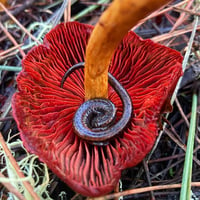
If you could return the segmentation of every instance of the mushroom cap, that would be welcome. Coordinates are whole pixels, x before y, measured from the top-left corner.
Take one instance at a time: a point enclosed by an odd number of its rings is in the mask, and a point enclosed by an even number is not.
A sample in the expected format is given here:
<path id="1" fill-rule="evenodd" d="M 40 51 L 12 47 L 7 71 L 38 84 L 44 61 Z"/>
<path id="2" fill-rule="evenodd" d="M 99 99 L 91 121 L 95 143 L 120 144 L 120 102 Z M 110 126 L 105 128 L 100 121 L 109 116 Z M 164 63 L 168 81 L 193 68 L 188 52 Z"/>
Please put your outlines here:
<path id="1" fill-rule="evenodd" d="M 79 22 L 60 23 L 45 36 L 43 44 L 33 48 L 22 62 L 23 67 L 17 78 L 18 88 L 18 92 L 14 96 L 12 101 L 13 115 L 17 123 L 23 143 L 27 150 L 32 153 L 38 155 L 40 160 L 47 164 L 50 169 L 61 179 L 70 186 L 73 190 L 86 196 L 100 196 L 112 191 L 120 178 L 122 169 L 134 166 L 141 162 L 146 155 L 151 149 L 158 134 L 160 117 L 163 112 L 169 111 L 170 105 L 169 101 L 178 80 L 182 73 L 181 65 L 182 57 L 177 51 L 155 43 L 148 39 L 144 40 L 139 37 L 133 32 L 129 32 L 120 43 L 114 54 L 108 71 L 118 80 L 127 91 L 131 97 L 134 110 L 133 117 L 123 133 L 111 140 L 108 145 L 102 146 L 98 146 L 88 143 L 77 136 L 74 132 L 72 124 L 75 112 L 84 101 L 84 74 L 82 69 L 73 72 L 64 84 L 63 88 L 60 87 L 61 80 L 66 71 L 74 64 L 84 61 L 86 45 L 93 28 L 92 26 L 78 23 Z M 109 85 L 109 98 L 116 106 L 118 119 L 122 114 L 123 110 L 122 102 L 114 90 Z"/>

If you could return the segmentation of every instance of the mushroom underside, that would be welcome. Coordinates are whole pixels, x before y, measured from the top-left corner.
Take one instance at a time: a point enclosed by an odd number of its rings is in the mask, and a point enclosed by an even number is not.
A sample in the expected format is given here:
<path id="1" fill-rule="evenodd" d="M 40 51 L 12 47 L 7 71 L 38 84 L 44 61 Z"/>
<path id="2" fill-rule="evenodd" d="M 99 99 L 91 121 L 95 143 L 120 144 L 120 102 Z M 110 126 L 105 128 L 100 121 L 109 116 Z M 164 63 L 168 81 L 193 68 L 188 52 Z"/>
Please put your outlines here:
<path id="1" fill-rule="evenodd" d="M 13 115 L 17 123 L 21 137 L 26 148 L 32 153 L 38 155 L 40 160 L 46 163 L 51 170 L 77 192 L 87 196 L 99 196 L 110 192 L 116 185 L 121 175 L 123 169 L 137 165 L 151 149 L 158 133 L 161 116 L 169 107 L 169 100 L 173 92 L 177 82 L 182 73 L 181 67 L 182 57 L 178 52 L 158 44 L 153 43 L 151 40 L 143 40 L 134 33 L 130 31 L 117 48 L 110 64 L 109 71 L 121 84 L 127 91 L 131 98 L 134 111 L 131 120 L 128 125 L 119 136 L 115 137 L 105 146 L 96 146 L 80 138 L 74 133 L 73 124 L 73 118 L 76 111 L 84 101 L 84 74 L 83 69 L 77 70 L 69 76 L 62 89 L 60 85 L 62 78 L 65 73 L 72 65 L 84 61 L 85 50 L 88 39 L 92 31 L 93 27 L 75 22 L 71 22 L 64 24 L 59 24 L 45 36 L 44 43 L 32 49 L 23 61 L 23 68 L 17 78 L 18 88 L 19 91 L 15 94 L 12 101 Z M 109 86 L 109 98 L 115 105 L 117 109 L 117 120 L 121 117 L 123 112 L 123 108 L 121 100 L 113 88 Z"/>

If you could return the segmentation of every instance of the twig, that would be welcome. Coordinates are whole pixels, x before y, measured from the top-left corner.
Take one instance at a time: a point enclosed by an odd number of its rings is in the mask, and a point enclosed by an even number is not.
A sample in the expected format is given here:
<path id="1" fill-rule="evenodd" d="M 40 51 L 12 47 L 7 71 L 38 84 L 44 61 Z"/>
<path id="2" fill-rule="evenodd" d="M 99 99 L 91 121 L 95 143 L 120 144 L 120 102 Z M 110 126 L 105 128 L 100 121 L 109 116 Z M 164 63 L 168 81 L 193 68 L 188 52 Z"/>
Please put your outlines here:
<path id="1" fill-rule="evenodd" d="M 158 190 L 171 189 L 179 188 L 183 185 L 181 183 L 177 184 L 161 185 L 155 186 L 140 188 L 138 188 L 127 190 L 126 191 L 112 194 L 106 195 L 104 197 L 96 198 L 94 199 L 97 200 L 104 198 L 102 199 L 106 200 L 116 198 L 121 196 L 125 196 L 130 195 L 142 193 L 152 191 Z M 191 185 L 193 187 L 200 187 L 200 182 L 192 182 Z M 92 198 L 88 199 L 91 200 L 92 200 Z"/>
<path id="2" fill-rule="evenodd" d="M 151 179 L 149 173 L 149 169 L 146 161 L 144 160 L 142 161 L 146 176 L 147 180 L 149 186 L 152 186 Z M 151 200 L 154 200 L 155 198 L 154 193 L 155 192 L 151 191 L 150 190 Z"/>
<path id="3" fill-rule="evenodd" d="M 195 34 L 198 28 L 199 30 L 200 28 L 200 24 L 198 27 L 198 18 L 197 16 L 194 22 L 194 26 L 192 27 L 191 28 L 192 33 L 190 37 L 189 44 L 188 42 L 188 47 L 184 57 L 182 66 L 183 72 L 185 71 L 189 58 L 191 52 L 192 46 L 194 40 Z M 174 101 L 180 86 L 182 79 L 182 77 L 181 77 L 178 82 L 172 97 L 171 99 L 171 103 L 172 105 Z"/>
<path id="4" fill-rule="evenodd" d="M 183 157 L 185 155 L 183 152 L 182 154 L 178 154 L 174 155 L 161 158 L 150 160 L 149 159 L 148 164 L 153 164 L 154 163 L 166 161 L 175 159 Z"/>
<path id="5" fill-rule="evenodd" d="M 68 0 L 68 3 L 65 9 L 64 14 L 64 22 L 68 22 L 71 21 L 71 0 Z"/>
<path id="6" fill-rule="evenodd" d="M 172 33 L 168 33 L 153 37 L 150 39 L 153 40 L 155 42 L 160 42 L 164 40 L 170 39 L 170 38 L 178 36 L 186 33 L 191 32 L 193 31 L 194 27 L 195 26 L 191 25 L 187 27 L 186 27 L 183 29 L 171 32 Z M 200 25 L 198 25 L 196 29 L 197 30 L 199 30 L 200 29 Z"/>
<path id="7" fill-rule="evenodd" d="M 11 192 L 13 194 L 20 200 L 26 200 L 24 196 L 10 183 L 8 182 L 1 182 L 2 186 L 3 184 L 6 189 L 7 187 L 7 190 Z M 1 172 L 0 173 L 0 178 L 6 178 Z"/>
<path id="8" fill-rule="evenodd" d="M 173 127 L 177 127 L 185 121 L 182 119 L 181 119 L 173 125 L 175 126 Z M 191 116 L 191 113 L 189 113 L 186 115 L 187 119 Z M 197 110 L 199 111 L 200 110 L 200 106 L 198 106 Z"/>
<path id="9" fill-rule="evenodd" d="M 179 111 L 185 122 L 188 128 L 189 128 L 190 125 L 188 120 L 184 112 L 183 111 L 183 110 L 176 96 L 175 101 Z"/>
<path id="10" fill-rule="evenodd" d="M 13 120 L 13 117 L 9 116 L 11 117 L 8 117 L 0 118 L 0 122 L 8 121 L 9 120 Z"/>
<path id="11" fill-rule="evenodd" d="M 157 178 L 159 178 L 159 176 L 162 176 L 163 178 L 163 174 L 166 174 L 166 172 L 170 172 L 168 171 L 176 166 L 180 166 L 178 165 L 184 162 L 184 158 L 181 159 L 175 162 L 167 167 L 166 167 L 162 170 L 160 171 L 156 174 L 151 177 L 152 181 L 153 180 Z"/>
<path id="12" fill-rule="evenodd" d="M 6 54 L 7 54 L 17 49 L 19 49 L 17 48 L 23 46 L 23 44 L 18 44 L 20 45 L 17 45 L 6 50 L 2 52 L 0 52 L 0 57 L 5 55 Z"/>
<path id="13" fill-rule="evenodd" d="M 80 196 L 81 195 L 77 193 L 71 198 L 71 200 L 75 200 L 79 198 L 76 198 Z"/>
<path id="14" fill-rule="evenodd" d="M 185 12 L 181 12 L 181 13 L 178 19 L 177 19 L 170 32 L 172 32 L 180 25 L 182 25 L 186 17 L 187 17 Z M 191 0 L 191 2 L 190 0 L 186 6 L 186 8 L 190 8 L 192 6 L 193 0 Z M 178 7 L 172 7 L 173 9 Z"/>
<path id="15" fill-rule="evenodd" d="M 109 6 L 109 3 L 103 3 L 91 2 L 87 1 L 89 2 L 87 2 L 83 0 L 81 0 L 81 4 L 82 3 L 86 5 L 97 5 L 107 7 Z"/>
<path id="16" fill-rule="evenodd" d="M 192 11 L 192 10 L 182 8 L 178 7 L 173 7 L 174 10 L 179 12 L 183 12 L 187 13 L 191 15 L 199 16 L 200 18 L 200 13 Z"/>
<path id="17" fill-rule="evenodd" d="M 186 148 L 184 144 L 183 144 L 178 140 L 177 140 L 174 136 L 169 130 L 165 129 L 165 131 L 170 138 L 181 148 L 186 152 Z M 199 167 L 200 166 L 200 162 L 194 155 L 193 159 L 196 163 Z"/>
<path id="18" fill-rule="evenodd" d="M 25 0 L 27 1 L 23 1 L 23 4 L 14 10 L 9 12 L 14 16 L 15 16 L 29 7 L 34 3 L 34 0 L 27 0 L 29 1 Z M 0 21 L 3 22 L 4 22 L 9 19 L 9 15 L 5 14 L 4 15 L 0 17 Z"/>
<path id="19" fill-rule="evenodd" d="M 22 172 L 13 156 L 7 146 L 5 142 L 1 133 L 0 134 L 0 144 L 2 147 L 10 162 L 14 168 L 16 172 L 20 179 L 21 178 L 25 178 L 23 173 Z M 34 199 L 35 200 L 40 200 L 40 199 L 36 193 L 34 191 L 32 187 L 29 182 L 25 181 L 23 181 L 23 184 L 24 186 L 30 194 Z"/>
<path id="20" fill-rule="evenodd" d="M 24 52 L 20 47 L 19 45 L 14 38 L 7 30 L 0 21 L 0 27 L 10 40 L 15 46 L 18 46 L 18 48 L 23 58 L 24 57 L 25 57 L 26 54 Z"/>
<path id="21" fill-rule="evenodd" d="M 1 2 L 0 5 L 3 9 L 4 9 L 7 14 L 20 28 L 29 36 L 36 42 L 39 44 L 42 44 L 36 39 L 38 38 L 36 38 L 22 25 L 9 11 Z"/>
<path id="22" fill-rule="evenodd" d="M 13 51 L 15 52 L 12 52 L 4 56 L 2 56 L 0 57 L 0 61 L 7 60 L 5 59 L 12 56 L 16 56 L 17 52 Z"/>
<path id="23" fill-rule="evenodd" d="M 179 3 L 174 6 L 173 4 L 173 6 L 169 6 L 169 7 L 164 9 L 160 8 L 160 9 L 154 12 L 145 18 L 140 21 L 137 25 L 132 28 L 133 31 L 144 23 L 148 20 L 152 18 L 165 13 L 173 9 L 174 7 L 183 5 L 191 0 L 186 0 L 184 1 L 183 1 Z"/>
<path id="24" fill-rule="evenodd" d="M 8 36 L 4 35 L 0 38 L 0 42 L 4 41 L 7 37 Z"/>

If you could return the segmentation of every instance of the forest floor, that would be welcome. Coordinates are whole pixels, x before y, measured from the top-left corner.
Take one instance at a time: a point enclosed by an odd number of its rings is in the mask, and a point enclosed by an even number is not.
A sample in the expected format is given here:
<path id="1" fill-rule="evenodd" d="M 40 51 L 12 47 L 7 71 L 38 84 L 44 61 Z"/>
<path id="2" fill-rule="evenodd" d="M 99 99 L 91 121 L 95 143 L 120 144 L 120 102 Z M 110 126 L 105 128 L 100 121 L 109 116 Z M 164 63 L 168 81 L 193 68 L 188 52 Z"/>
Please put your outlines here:
<path id="1" fill-rule="evenodd" d="M 144 39 L 149 38 L 156 42 L 176 50 L 180 52 L 184 58 L 183 65 L 184 74 L 176 89 L 176 93 L 173 97 L 172 101 L 173 105 L 173 111 L 168 115 L 164 117 L 163 128 L 159 135 L 152 151 L 140 164 L 132 168 L 127 169 L 123 171 L 118 189 L 110 195 L 95 199 L 143 199 L 174 200 L 179 199 L 181 190 L 184 190 L 182 180 L 189 176 L 192 180 L 187 187 L 186 194 L 191 193 L 191 199 L 200 199 L 200 127 L 199 129 L 200 99 L 199 81 L 200 73 L 200 0 L 174 0 L 167 6 L 155 12 L 143 20 L 135 27 L 131 29 Z M 95 25 L 103 11 L 109 6 L 110 0 L 71 0 L 66 3 L 67 7 L 61 7 L 63 1 L 59 0 L 40 0 L 36 1 L 30 0 L 22 0 L 6 1 L 0 0 L 0 117 L 0 140 L 0 199 L 17 199 L 13 196 L 22 194 L 27 199 L 31 199 L 35 195 L 42 199 L 56 199 L 65 200 L 70 199 L 75 200 L 90 199 L 74 192 L 48 169 L 46 165 L 40 162 L 35 155 L 29 154 L 23 147 L 16 124 L 12 116 L 11 100 L 13 95 L 17 89 L 16 79 L 17 75 L 21 69 L 21 61 L 32 47 L 42 42 L 45 34 L 50 31 L 53 26 L 61 21 L 77 21 L 88 24 Z M 20 179 L 25 179 L 25 182 L 34 177 L 34 182 L 30 185 L 24 188 L 14 180 L 19 170 L 15 163 L 18 163 L 24 175 L 20 175 Z M 186 152 L 190 148 L 190 155 L 186 158 Z M 183 174 L 187 164 L 191 167 Z M 189 140 L 189 136 L 193 134 L 194 140 Z M 10 151 L 15 158 L 11 159 Z M 192 169 L 190 163 L 193 163 Z"/>

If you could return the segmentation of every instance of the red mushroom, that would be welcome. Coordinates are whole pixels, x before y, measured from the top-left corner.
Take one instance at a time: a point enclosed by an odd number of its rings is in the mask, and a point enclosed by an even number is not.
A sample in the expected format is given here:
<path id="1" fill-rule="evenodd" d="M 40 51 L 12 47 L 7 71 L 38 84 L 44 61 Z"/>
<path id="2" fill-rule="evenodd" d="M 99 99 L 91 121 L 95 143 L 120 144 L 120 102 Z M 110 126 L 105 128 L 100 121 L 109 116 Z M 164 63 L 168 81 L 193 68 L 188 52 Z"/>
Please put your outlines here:
<path id="1" fill-rule="evenodd" d="M 93 28 L 92 26 L 82 24 L 74 22 L 58 25 L 45 36 L 44 44 L 37 47 L 31 50 L 23 61 L 23 68 L 17 79 L 18 87 L 18 92 L 14 95 L 12 103 L 14 117 L 16 121 L 25 147 L 32 153 L 38 155 L 40 160 L 46 163 L 48 167 L 73 189 L 77 192 L 87 196 L 97 196 L 105 194 L 113 190 L 119 179 L 123 169 L 137 165 L 151 149 L 158 133 L 159 127 L 159 120 L 162 114 L 166 109 L 177 82 L 182 73 L 181 66 L 182 58 L 180 54 L 174 50 L 152 42 L 151 40 L 143 40 L 134 33 L 130 32 L 126 35 L 116 50 L 109 67 L 109 71 L 121 84 L 127 91 L 131 98 L 134 110 L 134 115 L 123 133 L 115 137 L 105 145 L 101 146 L 90 143 L 84 140 L 75 134 L 72 123 L 74 115 L 76 111 L 84 101 L 83 69 L 74 71 L 67 79 L 64 83 L 63 88 L 60 87 L 63 76 L 68 69 L 75 64 L 84 61 L 86 45 Z M 108 94 L 109 98 L 115 105 L 117 109 L 117 119 L 121 117 L 122 113 L 122 103 L 116 91 L 109 87 Z"/>
<path id="2" fill-rule="evenodd" d="M 17 79 L 19 91 L 14 95 L 12 104 L 14 117 L 18 125 L 22 139 L 26 148 L 31 152 L 39 156 L 39 159 L 47 164 L 51 170 L 76 191 L 87 196 L 100 196 L 113 190 L 121 175 L 121 170 L 138 164 L 152 148 L 157 135 L 161 115 L 169 106 L 169 99 L 181 74 L 181 64 L 182 58 L 179 53 L 166 47 L 156 44 L 149 40 L 143 40 L 131 31 L 124 37 L 128 30 L 139 20 L 153 10 L 170 0 L 144 0 L 140 1 L 126 0 L 115 0 L 101 18 L 99 22 L 95 27 L 74 22 L 59 25 L 47 34 L 43 44 L 31 50 L 23 61 L 23 68 Z M 85 79 L 83 75 L 83 69 L 77 69 L 85 59 Z M 105 113 L 109 114 L 111 118 L 108 123 Z M 108 86 L 108 64 L 110 86 Z M 103 122 L 99 120 L 96 116 L 100 116 Z M 114 32 L 112 36 L 108 33 Z M 89 36 L 89 43 L 86 48 Z M 98 107 L 100 102 L 102 107 Z M 116 115 L 112 114 L 111 109 Z"/>

